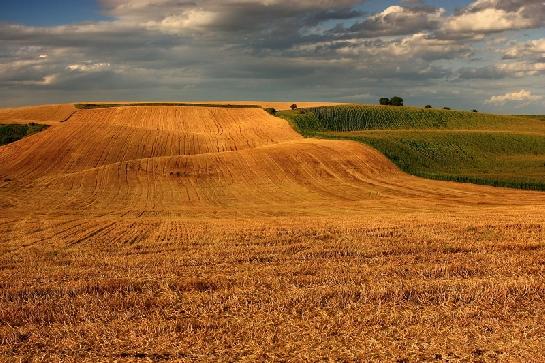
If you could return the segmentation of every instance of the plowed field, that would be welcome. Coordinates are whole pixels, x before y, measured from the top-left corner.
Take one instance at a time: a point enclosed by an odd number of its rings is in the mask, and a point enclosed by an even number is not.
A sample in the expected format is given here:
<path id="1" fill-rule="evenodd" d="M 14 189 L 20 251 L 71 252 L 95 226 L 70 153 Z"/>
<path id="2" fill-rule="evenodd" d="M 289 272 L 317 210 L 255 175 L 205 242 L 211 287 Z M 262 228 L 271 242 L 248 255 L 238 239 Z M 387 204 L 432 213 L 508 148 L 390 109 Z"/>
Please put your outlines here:
<path id="1" fill-rule="evenodd" d="M 325 359 L 382 361 L 447 360 L 540 360 L 545 344 L 545 193 L 425 180 L 404 174 L 375 149 L 354 142 L 304 139 L 284 121 L 257 109 L 182 106 L 122 107 L 76 111 L 64 105 L 18 111 L 0 110 L 2 120 L 48 121 L 53 127 L 0 149 L 0 356 L 8 360 L 21 359 L 79 361 L 171 360 L 188 361 L 280 360 L 313 361 Z"/>

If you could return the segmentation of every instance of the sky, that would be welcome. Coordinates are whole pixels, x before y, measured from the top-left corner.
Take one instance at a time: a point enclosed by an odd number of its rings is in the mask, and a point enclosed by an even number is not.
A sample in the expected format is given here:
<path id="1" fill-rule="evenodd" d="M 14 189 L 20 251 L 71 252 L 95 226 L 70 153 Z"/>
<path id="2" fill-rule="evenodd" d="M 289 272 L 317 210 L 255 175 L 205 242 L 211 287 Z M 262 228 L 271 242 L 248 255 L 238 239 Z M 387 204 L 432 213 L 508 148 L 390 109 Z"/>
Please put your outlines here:
<path id="1" fill-rule="evenodd" d="M 87 101 L 107 101 L 302 100 L 377 103 L 380 97 L 402 96 L 407 104 L 521 114 L 545 114 L 545 0 L 297 0 L 24 0 L 0 0 L 0 106 Z"/>

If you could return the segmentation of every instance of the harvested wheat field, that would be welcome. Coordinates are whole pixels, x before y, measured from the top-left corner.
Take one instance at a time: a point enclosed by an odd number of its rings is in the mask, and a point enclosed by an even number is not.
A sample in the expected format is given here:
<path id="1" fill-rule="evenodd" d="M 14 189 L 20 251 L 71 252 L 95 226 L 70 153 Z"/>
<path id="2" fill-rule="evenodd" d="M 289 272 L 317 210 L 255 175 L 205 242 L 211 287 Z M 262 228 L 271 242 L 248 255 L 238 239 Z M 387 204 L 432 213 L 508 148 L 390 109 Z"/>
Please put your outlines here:
<path id="1" fill-rule="evenodd" d="M 214 101 L 206 100 L 208 101 L 203 101 L 181 102 L 187 104 L 200 104 L 205 105 L 209 104 L 230 106 L 228 105 L 241 106 L 258 106 L 264 108 L 274 108 L 277 110 L 289 110 L 291 105 L 295 104 L 300 108 L 306 108 L 328 106 L 332 106 L 343 105 L 343 103 L 335 102 L 319 102 L 297 101 L 293 102 L 277 101 L 263 101 L 259 100 L 239 101 L 234 100 L 228 101 L 224 100 Z M 92 101 L 83 103 L 86 104 L 138 104 L 143 102 L 110 101 L 106 102 L 102 101 Z M 170 103 L 180 103 L 176 101 L 170 101 Z M 162 102 L 157 104 L 161 104 Z"/>
<path id="2" fill-rule="evenodd" d="M 250 104 L 259 106 L 263 108 L 274 108 L 277 110 L 289 110 L 291 105 L 296 104 L 300 108 L 320 107 L 325 106 L 332 106 L 341 105 L 344 103 L 332 102 L 319 102 L 297 101 L 293 102 L 273 101 L 263 101 L 257 100 L 259 101 L 213 101 L 217 104 L 234 105 L 246 105 Z M 202 103 L 210 103 L 210 101 L 203 101 Z"/>
<path id="3" fill-rule="evenodd" d="M 47 105 L 26 107 L 10 108 L 6 108 L 0 109 L 0 123 L 20 123 L 37 122 L 50 125 L 66 121 L 77 109 L 71 104 L 60 104 L 58 105 Z"/>
<path id="4" fill-rule="evenodd" d="M 375 149 L 352 141 L 304 139 L 287 122 L 258 108 L 140 106 L 75 110 L 63 105 L 16 112 L 0 111 L 1 118 L 50 122 L 49 129 L 0 148 L 0 360 L 11 361 L 392 361 L 543 361 L 545 357 L 545 193 L 427 180 L 404 174 Z"/>

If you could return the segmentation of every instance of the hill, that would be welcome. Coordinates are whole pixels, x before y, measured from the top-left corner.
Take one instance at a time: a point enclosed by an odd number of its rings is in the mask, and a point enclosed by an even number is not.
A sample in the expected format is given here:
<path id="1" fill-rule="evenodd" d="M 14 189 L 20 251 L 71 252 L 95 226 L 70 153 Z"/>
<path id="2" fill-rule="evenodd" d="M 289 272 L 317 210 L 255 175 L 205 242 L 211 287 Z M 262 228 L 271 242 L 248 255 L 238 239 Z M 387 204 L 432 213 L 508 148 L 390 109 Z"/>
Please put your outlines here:
<path id="1" fill-rule="evenodd" d="M 314 209 L 336 209 L 335 204 L 350 201 L 362 204 L 380 204 L 374 193 L 404 196 L 403 201 L 407 206 L 423 203 L 421 193 L 438 196 L 455 204 L 473 204 L 472 200 L 459 199 L 458 191 L 500 204 L 517 203 L 518 193 L 511 199 L 505 192 L 500 196 L 493 190 L 454 184 L 432 184 L 402 174 L 380 154 L 371 148 L 345 141 L 327 141 L 302 138 L 283 120 L 269 115 L 259 108 L 234 108 L 187 106 L 124 106 L 77 111 L 68 122 L 58 124 L 28 140 L 5 146 L 0 155 L 0 175 L 11 181 L 2 185 L 4 194 L 14 207 L 3 212 L 13 216 L 16 209 L 28 214 L 28 195 L 32 196 L 32 212 L 63 214 L 70 209 L 71 213 L 98 214 L 181 214 L 189 216 L 212 209 L 219 215 L 266 213 L 287 215 L 302 207 L 312 215 Z"/>
<path id="2" fill-rule="evenodd" d="M 7 124 L 22 123 L 24 124 L 32 122 L 43 124 L 56 124 L 67 120 L 77 109 L 72 104 L 61 104 L 59 105 L 47 105 L 12 108 L 0 108 L 0 124 Z"/>
<path id="3" fill-rule="evenodd" d="M 283 112 L 284 117 L 288 118 L 303 135 L 353 140 L 368 144 L 379 150 L 404 171 L 419 176 L 436 179 L 529 189 L 545 190 L 545 123 L 533 117 L 506 116 L 456 111 L 422 109 L 410 107 L 364 106 L 339 106 L 303 109 L 297 112 Z"/>
<path id="4" fill-rule="evenodd" d="M 354 141 L 304 138 L 286 122 L 258 108 L 183 106 L 122 106 L 76 110 L 66 121 L 29 109 L 25 113 L 53 124 L 42 132 L 0 148 L 0 360 L 12 361 L 198 361 L 202 360 L 257 361 L 387 360 L 391 361 L 472 360 L 530 360 L 543 357 L 544 317 L 545 281 L 542 277 L 545 233 L 545 193 L 423 179 L 404 173 L 374 148 Z"/>

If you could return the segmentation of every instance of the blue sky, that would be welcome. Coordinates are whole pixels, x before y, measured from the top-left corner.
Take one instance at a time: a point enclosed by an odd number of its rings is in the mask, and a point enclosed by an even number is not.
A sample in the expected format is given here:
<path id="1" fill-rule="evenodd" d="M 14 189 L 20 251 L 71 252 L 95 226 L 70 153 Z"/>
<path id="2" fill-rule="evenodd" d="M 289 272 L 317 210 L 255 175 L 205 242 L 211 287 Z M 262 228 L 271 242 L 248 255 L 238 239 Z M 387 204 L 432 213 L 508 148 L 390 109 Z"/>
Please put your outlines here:
<path id="1" fill-rule="evenodd" d="M 94 21 L 106 19 L 101 12 L 100 5 L 94 0 L 15 0 L 2 0 L 0 20 L 10 22 L 31 25 L 39 25 L 44 26 L 57 25 L 87 21 Z"/>
<path id="2" fill-rule="evenodd" d="M 409 104 L 443 106 L 507 113 L 545 113 L 545 0 L 401 0 L 379 1 L 341 0 L 142 0 L 19 1 L 4 0 L 0 4 L 0 106 L 88 100 L 201 100 L 208 99 L 333 100 L 350 102 L 373 103 L 381 96 L 402 95 Z"/>

